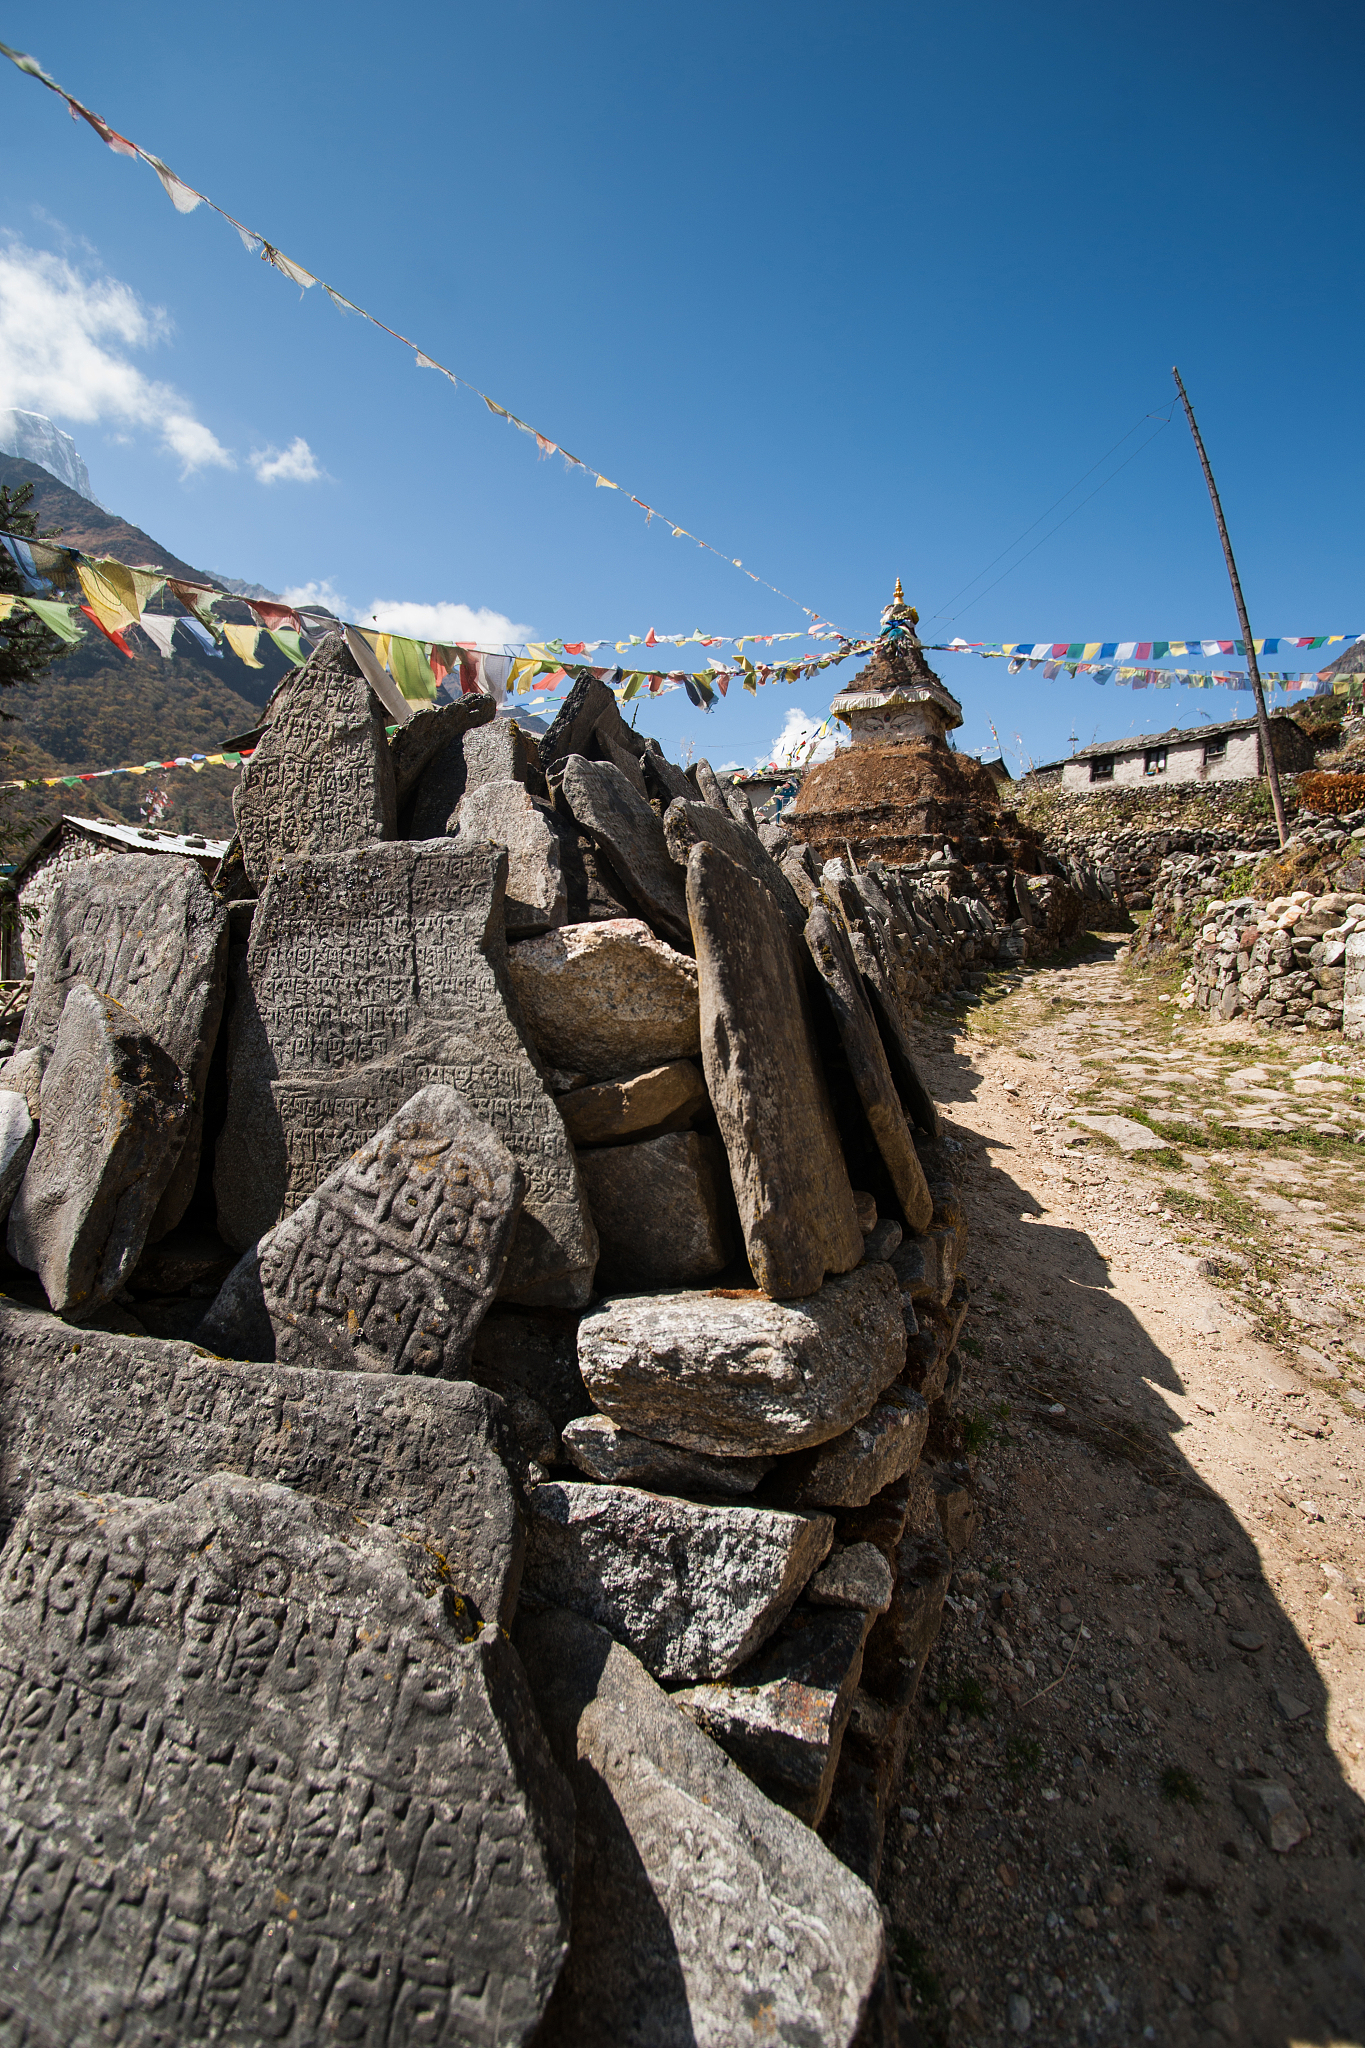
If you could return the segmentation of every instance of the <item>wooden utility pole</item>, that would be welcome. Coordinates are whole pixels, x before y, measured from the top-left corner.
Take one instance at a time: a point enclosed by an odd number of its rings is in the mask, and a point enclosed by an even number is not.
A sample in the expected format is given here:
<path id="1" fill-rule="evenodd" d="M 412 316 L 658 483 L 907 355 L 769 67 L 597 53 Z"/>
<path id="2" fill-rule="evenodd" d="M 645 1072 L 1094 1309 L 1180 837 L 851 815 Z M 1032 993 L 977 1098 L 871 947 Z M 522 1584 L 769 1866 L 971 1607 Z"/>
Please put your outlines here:
<path id="1" fill-rule="evenodd" d="M 1237 569 L 1212 471 L 1189 398 L 1177 367 L 1172 372 L 1193 436 L 1216 519 L 1236 606 L 1249 673 L 1254 692 L 1259 736 L 1270 784 L 1279 842 L 1282 847 L 1288 836 L 1277 765 L 1256 655 Z"/>

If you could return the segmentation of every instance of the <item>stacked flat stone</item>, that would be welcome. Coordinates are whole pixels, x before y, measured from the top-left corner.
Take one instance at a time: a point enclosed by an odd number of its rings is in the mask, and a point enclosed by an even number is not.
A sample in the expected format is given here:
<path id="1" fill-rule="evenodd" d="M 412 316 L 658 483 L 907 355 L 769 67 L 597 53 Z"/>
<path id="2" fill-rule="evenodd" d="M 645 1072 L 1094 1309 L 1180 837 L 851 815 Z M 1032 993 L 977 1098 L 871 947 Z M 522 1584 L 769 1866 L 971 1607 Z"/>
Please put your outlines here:
<path id="1" fill-rule="evenodd" d="M 1201 920 L 1191 948 L 1191 969 L 1182 989 L 1187 1000 L 1223 1020 L 1246 1014 L 1267 1025 L 1285 1028 L 1301 1025 L 1323 1033 L 1343 1030 L 1349 973 L 1353 1020 L 1360 1000 L 1361 934 L 1365 934 L 1365 890 L 1320 894 L 1304 891 L 1265 903 L 1248 896 L 1229 902 L 1215 898 L 1202 906 Z"/>

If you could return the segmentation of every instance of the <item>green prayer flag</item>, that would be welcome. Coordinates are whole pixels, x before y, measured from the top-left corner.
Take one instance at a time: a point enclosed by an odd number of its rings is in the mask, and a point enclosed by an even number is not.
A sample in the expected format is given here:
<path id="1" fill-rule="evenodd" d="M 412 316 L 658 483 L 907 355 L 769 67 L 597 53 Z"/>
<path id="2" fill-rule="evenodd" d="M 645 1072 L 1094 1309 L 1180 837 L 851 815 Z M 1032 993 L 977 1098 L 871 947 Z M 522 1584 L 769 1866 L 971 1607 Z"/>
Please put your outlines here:
<path id="1" fill-rule="evenodd" d="M 282 628 L 278 630 L 269 630 L 269 636 L 290 662 L 300 666 L 308 657 L 302 646 L 299 633 L 293 629 Z"/>
<path id="2" fill-rule="evenodd" d="M 390 661 L 392 674 L 404 699 L 411 702 L 427 703 L 435 699 L 437 686 L 421 642 L 394 634 L 390 640 Z"/>
<path id="3" fill-rule="evenodd" d="M 58 601 L 27 598 L 22 601 L 28 610 L 61 639 L 68 644 L 76 644 L 84 638 L 83 629 L 75 624 L 73 606 Z"/>

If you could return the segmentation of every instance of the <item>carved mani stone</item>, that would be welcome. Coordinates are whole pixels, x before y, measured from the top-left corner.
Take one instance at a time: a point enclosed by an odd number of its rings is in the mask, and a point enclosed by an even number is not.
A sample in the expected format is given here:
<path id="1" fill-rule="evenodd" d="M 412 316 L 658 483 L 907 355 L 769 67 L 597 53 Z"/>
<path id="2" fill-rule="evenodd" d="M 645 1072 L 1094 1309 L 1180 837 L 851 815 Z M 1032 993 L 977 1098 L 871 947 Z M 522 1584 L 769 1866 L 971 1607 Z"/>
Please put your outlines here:
<path id="1" fill-rule="evenodd" d="M 263 1315 L 273 1341 L 269 1349 L 244 1354 L 321 1368 L 421 1374 L 441 1378 L 466 1378 L 475 1331 L 496 1294 L 522 1205 L 525 1177 L 506 1147 L 448 1086 L 435 1085 L 420 1091 L 364 1146 L 243 1258 L 225 1284 L 224 1337 L 264 1330 Z M 214 1349 L 216 1303 L 195 1335 Z"/>
<path id="2" fill-rule="evenodd" d="M 255 888 L 263 889 L 273 865 L 281 859 L 328 854 L 394 836 L 396 820 L 395 774 L 386 736 L 384 712 L 340 634 L 328 634 L 282 686 L 264 732 L 234 791 L 233 806 L 245 869 Z"/>
<path id="3" fill-rule="evenodd" d="M 229 918 L 195 862 L 177 857 L 129 853 L 81 864 L 59 877 L 48 910 L 31 993 L 15 1055 L 32 1051 L 45 1066 L 55 1046 L 61 1012 L 72 986 L 80 980 L 132 1010 L 138 1026 L 169 1054 L 192 1085 L 194 1105 L 184 1145 L 148 1234 L 153 1242 L 179 1222 L 194 1192 L 200 1162 L 203 1096 L 225 1000 Z"/>
<path id="4" fill-rule="evenodd" d="M 502 1297 L 535 1304 L 581 1307 L 590 1290 L 598 1247 L 567 1134 L 524 1036 L 508 977 L 501 911 L 508 856 L 492 846 L 435 840 L 379 846 L 287 865 L 272 875 L 254 916 L 250 949 L 240 970 L 229 1062 L 229 1102 L 215 1169 L 220 1233 L 242 1251 L 298 1205 L 426 1083 L 445 1083 L 498 1134 L 526 1175 L 525 1204 L 502 1282 Z"/>
<path id="5" fill-rule="evenodd" d="M 367 1525 L 381 1520 L 406 1536 L 414 1562 L 437 1571 L 465 1610 L 510 1628 L 520 1583 L 524 1542 L 506 1413 L 482 1387 L 410 1376 L 335 1374 L 275 1365 L 227 1365 L 188 1343 L 70 1328 L 56 1319 L 0 1301 L 0 1539 L 32 1493 L 52 1486 L 173 1498 L 209 1472 L 224 1471 L 278 1483 L 345 1507 Z"/>
<path id="6" fill-rule="evenodd" d="M 724 1142 L 753 1275 L 764 1292 L 781 1300 L 813 1294 L 828 1273 L 846 1273 L 863 1258 L 863 1238 L 814 1038 L 791 933 L 780 908 L 765 888 L 717 847 L 699 841 L 688 854 L 687 898 L 696 947 L 704 1072 Z"/>
<path id="7" fill-rule="evenodd" d="M 184 1142 L 191 1106 L 190 1086 L 174 1060 L 137 1026 L 137 1019 L 113 999 L 79 983 L 70 990 L 42 1085 L 39 1134 L 9 1216 L 7 1239 L 11 1257 L 38 1274 L 51 1305 L 61 1314 L 89 1315 L 114 1297 L 140 1259 L 151 1222 Z"/>
<path id="8" fill-rule="evenodd" d="M 8 1908 L 0 1929 L 0 1996 L 19 1999 L 54 2043 L 118 2040 L 128 2048 L 193 2041 L 420 2044 L 525 2043 L 534 2032 L 565 1957 L 573 1830 L 571 1797 L 543 1739 L 517 1653 L 493 1625 L 472 1636 L 409 1577 L 403 1542 L 283 1488 L 221 1477 L 202 1482 L 173 1503 L 55 1492 L 32 1502 L 0 1560 L 0 1791 L 4 1812 L 0 1872 Z"/>

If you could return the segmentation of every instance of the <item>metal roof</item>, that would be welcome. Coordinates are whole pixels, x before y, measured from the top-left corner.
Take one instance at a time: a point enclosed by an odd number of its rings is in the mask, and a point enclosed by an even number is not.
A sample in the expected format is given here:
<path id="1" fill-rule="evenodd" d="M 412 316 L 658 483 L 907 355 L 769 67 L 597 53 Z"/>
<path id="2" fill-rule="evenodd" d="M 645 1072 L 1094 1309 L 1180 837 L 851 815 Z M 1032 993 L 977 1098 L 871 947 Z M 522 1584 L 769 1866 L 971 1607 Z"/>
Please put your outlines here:
<path id="1" fill-rule="evenodd" d="M 1037 764 L 1034 772 L 1065 766 L 1067 761 L 1131 754 L 1159 745 L 1197 744 L 1216 737 L 1253 729 L 1257 722 L 1254 716 L 1188 729 L 1172 728 L 1162 732 L 1127 737 L 1120 740 L 1092 744 L 1058 760 Z M 1269 714 L 1271 718 L 1292 721 L 1291 713 L 1278 709 Z"/>
<path id="2" fill-rule="evenodd" d="M 105 819 L 68 815 L 60 819 L 31 849 L 13 873 L 13 881 L 18 882 L 36 863 L 42 855 L 52 850 L 67 826 L 83 835 L 116 848 L 147 853 L 178 855 L 204 862 L 221 860 L 231 842 L 190 835 L 183 835 L 113 823 Z"/>

